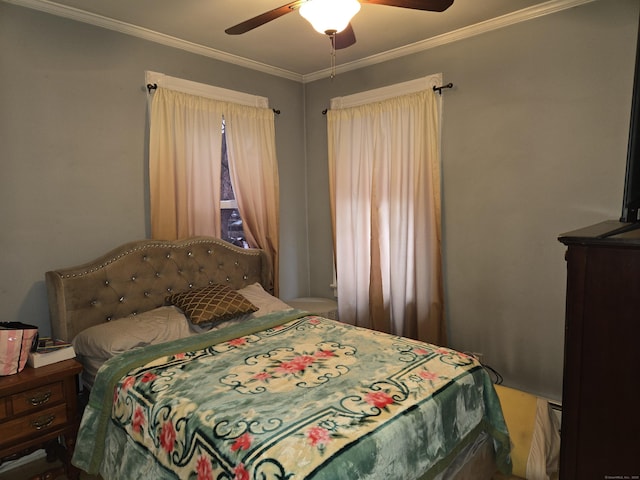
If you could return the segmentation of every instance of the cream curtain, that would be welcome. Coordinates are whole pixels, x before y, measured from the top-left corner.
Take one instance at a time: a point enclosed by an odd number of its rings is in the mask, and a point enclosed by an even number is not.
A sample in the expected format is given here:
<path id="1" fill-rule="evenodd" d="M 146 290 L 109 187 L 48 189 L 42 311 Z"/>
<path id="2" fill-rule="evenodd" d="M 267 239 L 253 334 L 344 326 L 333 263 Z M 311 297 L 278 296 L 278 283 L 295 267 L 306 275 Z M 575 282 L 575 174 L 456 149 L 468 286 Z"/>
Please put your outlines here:
<path id="1" fill-rule="evenodd" d="M 220 237 L 220 182 L 223 103 L 218 101 L 158 87 L 151 102 L 149 149 L 150 203 L 152 239 L 177 239 L 197 235 Z"/>
<path id="2" fill-rule="evenodd" d="M 230 174 L 244 228 L 246 238 L 250 246 L 262 248 L 271 258 L 274 276 L 274 293 L 278 296 L 279 260 L 279 181 L 275 145 L 274 113 L 271 109 L 249 107 L 230 103 L 225 111 L 226 135 Z"/>
<path id="3" fill-rule="evenodd" d="M 199 235 L 220 237 L 220 192 L 222 125 L 223 117 L 226 125 L 227 149 L 231 178 L 246 237 L 250 246 L 265 249 L 272 263 L 274 274 L 273 285 L 263 286 L 278 291 L 278 257 L 279 239 L 278 234 L 279 190 L 273 111 L 267 108 L 249 107 L 158 87 L 152 98 L 150 114 L 149 163 L 151 222 L 152 239 L 176 239 Z"/>
<path id="4" fill-rule="evenodd" d="M 364 105 L 328 111 L 329 170 L 332 219 L 334 227 L 339 313 L 341 320 L 378 330 L 419 339 L 442 345 L 447 344 L 444 319 L 441 256 L 440 147 L 440 119 L 438 99 L 432 89 Z"/>

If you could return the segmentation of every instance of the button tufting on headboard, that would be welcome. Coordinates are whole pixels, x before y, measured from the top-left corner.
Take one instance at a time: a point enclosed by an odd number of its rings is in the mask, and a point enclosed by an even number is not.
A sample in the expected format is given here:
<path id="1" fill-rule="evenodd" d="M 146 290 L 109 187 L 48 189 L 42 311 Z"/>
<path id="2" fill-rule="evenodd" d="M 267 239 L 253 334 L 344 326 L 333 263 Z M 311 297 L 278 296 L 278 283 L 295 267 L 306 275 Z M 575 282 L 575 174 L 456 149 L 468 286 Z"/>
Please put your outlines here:
<path id="1" fill-rule="evenodd" d="M 95 260 L 79 266 L 46 272 L 46 280 L 53 334 L 58 338 L 70 340 L 78 333 L 88 327 L 109 320 L 143 312 L 163 305 L 167 294 L 222 282 L 236 289 L 259 281 L 267 291 L 273 291 L 272 270 L 264 253 L 256 249 L 242 249 L 211 237 L 196 237 L 187 240 L 175 241 L 141 240 L 123 245 Z"/>

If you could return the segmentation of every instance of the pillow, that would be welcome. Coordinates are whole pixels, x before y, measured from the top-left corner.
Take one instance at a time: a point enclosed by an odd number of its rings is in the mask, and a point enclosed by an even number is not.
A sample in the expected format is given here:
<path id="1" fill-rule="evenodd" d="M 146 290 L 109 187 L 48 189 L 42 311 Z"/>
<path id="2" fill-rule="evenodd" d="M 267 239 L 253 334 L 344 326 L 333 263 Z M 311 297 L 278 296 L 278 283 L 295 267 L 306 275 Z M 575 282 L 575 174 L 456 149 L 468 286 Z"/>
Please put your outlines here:
<path id="1" fill-rule="evenodd" d="M 78 360 L 83 364 L 83 370 L 81 376 L 83 384 L 89 388 L 92 388 L 95 377 L 102 364 L 110 358 L 118 354 L 132 349 L 169 341 L 192 335 L 189 322 L 181 311 L 173 306 L 165 306 L 133 316 L 126 317 L 90 327 L 79 333 L 72 341 Z"/>
<path id="2" fill-rule="evenodd" d="M 223 321 L 244 314 L 254 312 L 259 309 L 238 292 L 218 283 L 207 287 L 185 291 L 168 296 L 167 301 L 182 310 L 190 321 L 195 324 Z"/>
<path id="3" fill-rule="evenodd" d="M 294 308 L 281 300 L 265 291 L 260 283 L 257 282 L 253 284 L 238 290 L 238 292 L 246 298 L 258 308 L 256 312 L 252 314 L 252 318 L 257 318 L 273 312 L 291 310 Z"/>
<path id="4" fill-rule="evenodd" d="M 82 331 L 72 340 L 72 344 L 77 354 L 84 357 L 90 357 L 105 360 L 115 355 L 134 348 L 173 340 L 191 335 L 188 322 L 183 313 L 174 306 L 165 306 L 136 315 L 115 320 L 90 327 Z"/>

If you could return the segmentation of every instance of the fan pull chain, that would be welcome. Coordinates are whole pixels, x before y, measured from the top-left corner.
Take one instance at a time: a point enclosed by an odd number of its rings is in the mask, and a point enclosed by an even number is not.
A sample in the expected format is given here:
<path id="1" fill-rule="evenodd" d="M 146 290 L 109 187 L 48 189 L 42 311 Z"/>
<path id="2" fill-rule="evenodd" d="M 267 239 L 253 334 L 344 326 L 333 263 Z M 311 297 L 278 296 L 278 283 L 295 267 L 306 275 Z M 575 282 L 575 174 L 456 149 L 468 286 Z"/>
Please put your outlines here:
<path id="1" fill-rule="evenodd" d="M 336 72 L 336 50 L 335 46 L 336 38 L 336 33 L 334 32 L 331 36 L 331 51 L 330 55 L 331 59 L 330 64 L 330 78 L 332 81 L 335 76 Z"/>

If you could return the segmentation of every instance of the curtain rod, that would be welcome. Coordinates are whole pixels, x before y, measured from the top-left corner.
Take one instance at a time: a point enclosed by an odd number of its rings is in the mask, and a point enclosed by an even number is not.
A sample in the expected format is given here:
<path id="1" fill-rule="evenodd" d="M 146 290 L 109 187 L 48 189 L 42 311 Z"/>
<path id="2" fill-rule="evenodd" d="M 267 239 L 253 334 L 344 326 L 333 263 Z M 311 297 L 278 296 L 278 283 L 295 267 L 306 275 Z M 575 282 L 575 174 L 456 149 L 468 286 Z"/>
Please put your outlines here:
<path id="1" fill-rule="evenodd" d="M 433 86 L 433 90 L 434 92 L 438 92 L 441 96 L 442 94 L 442 89 L 446 89 L 453 88 L 454 85 L 452 83 L 448 83 L 448 84 L 440 86 Z M 325 109 L 321 111 L 323 115 L 326 115 L 328 111 L 328 109 Z"/>
<path id="2" fill-rule="evenodd" d="M 433 90 L 434 92 L 437 91 L 441 96 L 442 94 L 442 89 L 446 89 L 453 88 L 454 85 L 452 83 L 448 83 L 448 84 L 440 86 L 440 87 L 433 86 Z"/>
<path id="3" fill-rule="evenodd" d="M 152 90 L 156 90 L 158 87 L 158 85 L 154 83 L 155 84 L 150 84 L 150 83 L 146 85 L 146 89 L 147 88 L 149 94 L 150 94 Z M 282 112 L 278 109 L 272 108 L 272 111 L 277 115 L 278 115 Z"/>

